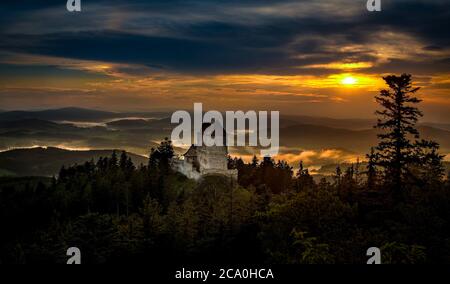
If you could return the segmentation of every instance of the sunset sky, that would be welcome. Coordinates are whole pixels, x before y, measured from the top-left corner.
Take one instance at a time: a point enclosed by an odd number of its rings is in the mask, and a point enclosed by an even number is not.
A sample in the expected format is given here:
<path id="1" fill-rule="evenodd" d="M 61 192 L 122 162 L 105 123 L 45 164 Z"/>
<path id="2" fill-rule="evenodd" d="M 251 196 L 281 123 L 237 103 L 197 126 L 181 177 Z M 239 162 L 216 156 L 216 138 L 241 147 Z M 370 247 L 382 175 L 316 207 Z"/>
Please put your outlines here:
<path id="1" fill-rule="evenodd" d="M 191 109 L 194 102 L 202 102 L 206 108 L 222 110 L 252 109 L 279 110 L 285 114 L 293 114 L 338 117 L 372 117 L 376 106 L 372 97 L 384 86 L 380 76 L 387 74 L 412 73 L 418 86 L 423 87 L 419 94 L 423 100 L 424 120 L 450 123 L 450 28 L 448 0 L 382 0 L 383 12 L 373 13 L 367 12 L 365 0 L 173 0 L 155 1 L 133 0 L 82 0 L 82 12 L 72 14 L 66 10 L 66 0 L 39 1 L 35 0 L 3 0 L 0 4 L 0 109 L 40 109 L 72 106 L 119 111 Z"/>

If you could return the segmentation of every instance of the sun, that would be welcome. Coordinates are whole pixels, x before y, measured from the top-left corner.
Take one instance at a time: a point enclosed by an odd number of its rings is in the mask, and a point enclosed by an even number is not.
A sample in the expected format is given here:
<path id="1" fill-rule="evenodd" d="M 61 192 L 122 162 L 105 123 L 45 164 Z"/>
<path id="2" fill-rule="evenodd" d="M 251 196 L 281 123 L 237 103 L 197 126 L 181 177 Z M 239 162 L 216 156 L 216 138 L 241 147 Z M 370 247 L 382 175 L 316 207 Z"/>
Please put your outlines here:
<path id="1" fill-rule="evenodd" d="M 347 76 L 345 77 L 341 80 L 341 82 L 342 84 L 347 85 L 355 85 L 357 83 L 357 79 L 351 76 Z"/>

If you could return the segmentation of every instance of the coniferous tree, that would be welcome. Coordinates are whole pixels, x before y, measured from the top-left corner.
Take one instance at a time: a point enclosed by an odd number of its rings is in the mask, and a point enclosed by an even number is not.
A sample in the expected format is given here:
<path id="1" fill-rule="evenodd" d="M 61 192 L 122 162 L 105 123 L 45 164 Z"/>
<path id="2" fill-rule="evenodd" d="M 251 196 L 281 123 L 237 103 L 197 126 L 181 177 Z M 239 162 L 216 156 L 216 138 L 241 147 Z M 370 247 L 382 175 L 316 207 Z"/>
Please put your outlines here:
<path id="1" fill-rule="evenodd" d="M 381 90 L 380 94 L 375 97 L 376 101 L 383 109 L 375 113 L 381 117 L 375 127 L 383 131 L 378 136 L 380 141 L 377 147 L 377 164 L 385 169 L 386 178 L 398 195 L 401 190 L 408 164 L 418 162 L 414 153 L 415 144 L 410 139 L 419 137 L 419 133 L 415 126 L 418 120 L 422 116 L 421 112 L 415 105 L 422 101 L 413 95 L 420 89 L 412 86 L 411 74 L 403 74 L 400 76 L 390 75 L 383 78 L 390 89 Z"/>
<path id="2" fill-rule="evenodd" d="M 366 175 L 367 173 L 367 186 L 369 190 L 373 190 L 376 186 L 377 182 L 377 178 L 376 161 L 376 155 L 373 147 L 372 146 L 370 154 L 367 155 L 367 157 L 368 161 Z"/>
<path id="3" fill-rule="evenodd" d="M 252 161 L 251 165 L 255 168 L 257 167 L 259 162 L 257 157 L 256 156 L 255 154 L 252 159 Z"/>
<path id="4" fill-rule="evenodd" d="M 122 151 L 119 161 L 119 167 L 123 170 L 125 170 L 127 166 L 127 157 L 128 159 L 126 152 L 124 151 Z"/>
<path id="5" fill-rule="evenodd" d="M 174 151 L 173 146 L 171 141 L 166 137 L 160 144 L 157 149 L 160 154 L 159 162 L 159 166 L 162 172 L 168 172 L 170 169 L 170 162 L 174 155 Z"/>
<path id="6" fill-rule="evenodd" d="M 341 183 L 342 173 L 342 169 L 341 171 L 340 165 L 337 165 L 334 176 L 333 176 L 335 183 L 335 185 L 339 187 Z"/>
<path id="7" fill-rule="evenodd" d="M 359 186 L 360 185 L 361 173 L 360 169 L 361 163 L 359 159 L 359 157 L 358 157 L 355 165 L 354 168 L 355 182 L 356 186 Z"/>
<path id="8" fill-rule="evenodd" d="M 418 176 L 421 182 L 425 184 L 439 184 L 443 179 L 445 175 L 445 169 L 443 163 L 442 163 L 444 156 L 438 153 L 439 148 L 439 144 L 433 141 L 422 140 L 416 142 L 416 154 L 419 162 L 416 166 L 415 169 L 419 171 Z"/>
<path id="9" fill-rule="evenodd" d="M 303 165 L 303 161 L 300 161 L 298 173 L 297 171 L 297 190 L 300 191 L 301 191 L 307 188 L 310 189 L 312 189 L 315 185 L 313 178 L 309 173 L 309 171 L 306 167 L 306 170 Z"/>
<path id="10" fill-rule="evenodd" d="M 118 165 L 118 160 L 116 151 L 114 150 L 110 159 L 109 158 L 109 162 L 108 164 L 110 169 L 112 168 L 116 168 Z"/>
<path id="11" fill-rule="evenodd" d="M 160 154 L 158 150 L 154 148 L 151 148 L 150 152 L 149 157 L 148 167 L 151 172 L 156 171 L 159 165 L 160 155 Z"/>

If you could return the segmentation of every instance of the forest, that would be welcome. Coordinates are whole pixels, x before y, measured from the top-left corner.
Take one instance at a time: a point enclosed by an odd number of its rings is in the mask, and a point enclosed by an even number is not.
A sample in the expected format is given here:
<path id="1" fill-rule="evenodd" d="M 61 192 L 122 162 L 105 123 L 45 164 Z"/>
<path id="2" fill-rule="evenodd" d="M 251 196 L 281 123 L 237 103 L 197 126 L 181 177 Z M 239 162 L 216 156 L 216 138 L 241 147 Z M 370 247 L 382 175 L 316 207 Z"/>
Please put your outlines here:
<path id="1" fill-rule="evenodd" d="M 115 152 L 110 156 L 62 168 L 56 177 L 0 177 L 0 263 L 67 263 L 66 249 L 77 246 L 81 251 L 83 263 L 178 263 L 327 264 L 342 263 L 365 264 L 368 258 L 366 252 L 369 247 L 380 247 L 382 264 L 450 263 L 450 182 L 442 164 L 443 160 L 436 142 L 421 139 L 416 124 L 422 115 L 411 74 L 384 76 L 387 86 L 375 98 L 379 106 L 375 127 L 379 130 L 378 144 L 367 150 L 367 167 L 356 163 L 346 168 L 336 167 L 332 182 L 324 179 L 317 183 L 301 162 L 297 171 L 286 162 L 266 157 L 259 159 L 255 156 L 249 164 L 237 157 L 229 157 L 229 168 L 238 169 L 238 181 L 219 176 L 204 177 L 199 183 L 171 170 L 171 160 L 174 154 L 172 143 L 167 139 L 150 152 L 148 165 L 135 165 L 126 153 Z"/>

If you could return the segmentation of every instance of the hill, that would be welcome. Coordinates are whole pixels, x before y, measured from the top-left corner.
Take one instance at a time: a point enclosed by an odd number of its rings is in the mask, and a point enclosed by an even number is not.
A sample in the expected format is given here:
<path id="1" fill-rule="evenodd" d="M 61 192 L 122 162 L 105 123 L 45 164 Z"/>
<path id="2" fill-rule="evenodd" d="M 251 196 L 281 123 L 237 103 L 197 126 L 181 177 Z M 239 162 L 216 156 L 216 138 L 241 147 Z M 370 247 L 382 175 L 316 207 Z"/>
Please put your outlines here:
<path id="1" fill-rule="evenodd" d="M 109 112 L 94 110 L 79 108 L 64 108 L 60 109 L 55 109 L 36 111 L 11 111 L 0 113 L 0 120 L 14 120 L 35 119 L 55 121 L 64 120 L 74 120 L 87 121 L 104 119 L 113 118 L 117 116 L 117 114 L 113 112 Z"/>
<path id="2" fill-rule="evenodd" d="M 124 119 L 112 121 L 106 124 L 108 128 L 115 129 L 130 130 L 137 129 L 160 130 L 160 131 L 165 130 L 171 130 L 176 124 L 172 124 L 170 118 L 161 118 L 159 119 Z"/>
<path id="3" fill-rule="evenodd" d="M 280 117 L 280 121 L 281 127 L 286 126 L 287 122 L 291 122 L 291 125 L 296 124 L 318 125 L 327 127 L 336 128 L 341 128 L 353 130 L 360 130 L 372 128 L 375 120 L 373 119 L 339 119 L 324 117 L 319 117 L 296 115 L 286 115 Z"/>
<path id="4" fill-rule="evenodd" d="M 16 149 L 0 153 L 0 175 L 4 175 L 27 176 L 51 176 L 57 174 L 62 166 L 68 166 L 76 164 L 81 164 L 92 159 L 97 160 L 101 157 L 111 156 L 113 150 L 98 150 L 74 151 L 51 147 L 46 148 L 38 147 L 37 148 L 25 149 Z M 126 153 L 132 158 L 134 165 L 147 164 L 147 158 L 131 153 Z M 120 150 L 118 150 L 118 154 L 120 154 Z"/>
<path id="5" fill-rule="evenodd" d="M 280 129 L 280 145 L 288 147 L 302 147 L 308 149 L 341 148 L 353 151 L 365 152 L 369 151 L 370 147 L 378 143 L 377 137 L 378 129 L 353 130 L 340 128 L 335 128 L 319 125 L 297 124 Z M 450 132 L 443 129 L 434 128 L 429 126 L 419 126 L 418 129 L 422 138 L 436 141 L 441 145 L 441 149 L 444 153 L 450 151 Z"/>
<path id="6" fill-rule="evenodd" d="M 0 131 L 17 130 L 21 130 L 44 131 L 76 131 L 78 128 L 70 124 L 61 124 L 45 120 L 28 118 L 30 119 L 13 120 L 9 121 L 0 121 Z"/>
<path id="7" fill-rule="evenodd" d="M 167 113 L 161 112 L 113 112 L 80 108 L 72 107 L 67 108 L 33 111 L 12 111 L 0 112 L 0 120 L 16 120 L 35 119 L 53 121 L 87 121 L 92 122 L 110 120 L 119 118 L 134 117 L 163 117 L 167 116 Z"/>
<path id="8" fill-rule="evenodd" d="M 376 135 L 374 130 L 352 130 L 318 125 L 299 124 L 280 129 L 280 143 L 282 146 L 293 147 L 298 147 L 300 146 L 306 149 L 343 148 L 355 151 L 361 151 L 367 149 L 369 145 L 374 145 L 376 142 Z"/>

